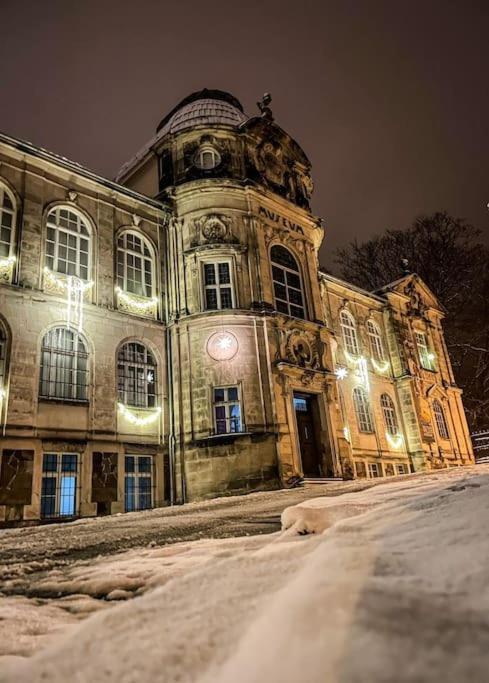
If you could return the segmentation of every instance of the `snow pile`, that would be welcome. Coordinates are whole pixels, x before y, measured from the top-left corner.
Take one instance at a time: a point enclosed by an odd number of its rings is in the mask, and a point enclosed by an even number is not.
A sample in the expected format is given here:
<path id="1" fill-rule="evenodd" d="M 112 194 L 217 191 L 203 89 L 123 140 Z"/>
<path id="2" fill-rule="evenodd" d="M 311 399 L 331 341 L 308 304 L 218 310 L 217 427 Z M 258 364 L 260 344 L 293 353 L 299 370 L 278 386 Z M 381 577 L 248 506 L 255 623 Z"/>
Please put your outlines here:
<path id="1" fill-rule="evenodd" d="M 29 658 L 0 659 L 0 682 L 64 682 L 70 680 L 130 683 L 140 681 L 215 683 L 326 683 L 330 681 L 443 681 L 485 680 L 489 661 L 489 542 L 486 531 L 489 514 L 489 467 L 450 471 L 385 483 L 365 491 L 309 501 L 283 511 L 283 533 L 260 537 L 196 542 L 172 546 L 173 556 L 155 548 L 129 553 L 95 563 L 92 578 L 88 567 L 69 573 L 72 589 L 92 591 L 122 590 L 124 576 L 135 583 L 128 584 L 130 592 L 150 589 L 138 598 L 97 611 L 82 622 L 70 624 L 68 631 Z M 46 579 L 61 587 L 65 578 L 47 575 Z"/>

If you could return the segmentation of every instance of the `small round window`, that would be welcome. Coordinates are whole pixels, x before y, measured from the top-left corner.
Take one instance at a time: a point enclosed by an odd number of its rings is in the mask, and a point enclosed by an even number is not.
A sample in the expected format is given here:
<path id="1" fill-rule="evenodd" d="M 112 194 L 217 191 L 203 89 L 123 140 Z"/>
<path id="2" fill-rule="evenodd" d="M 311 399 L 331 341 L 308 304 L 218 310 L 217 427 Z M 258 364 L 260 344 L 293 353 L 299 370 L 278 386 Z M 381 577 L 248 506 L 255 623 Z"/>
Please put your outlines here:
<path id="1" fill-rule="evenodd" d="M 206 145 L 199 148 L 194 158 L 195 167 L 196 165 L 199 169 L 206 170 L 210 170 L 215 168 L 220 164 L 221 158 L 219 154 L 211 145 Z"/>

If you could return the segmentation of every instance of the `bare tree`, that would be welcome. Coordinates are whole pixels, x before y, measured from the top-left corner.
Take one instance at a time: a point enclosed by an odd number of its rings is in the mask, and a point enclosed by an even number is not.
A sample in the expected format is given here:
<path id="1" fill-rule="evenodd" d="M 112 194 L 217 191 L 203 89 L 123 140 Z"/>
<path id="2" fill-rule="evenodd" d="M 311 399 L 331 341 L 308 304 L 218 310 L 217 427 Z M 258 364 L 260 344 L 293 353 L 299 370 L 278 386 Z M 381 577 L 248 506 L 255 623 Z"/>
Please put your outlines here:
<path id="1" fill-rule="evenodd" d="M 465 391 L 465 404 L 471 428 L 489 427 L 489 250 L 479 241 L 480 231 L 462 219 L 452 217 L 445 212 L 437 212 L 432 215 L 418 217 L 411 226 L 404 230 L 388 230 L 383 234 L 361 243 L 355 241 L 337 251 L 335 260 L 343 278 L 368 290 L 373 291 L 402 276 L 406 269 L 419 275 L 436 295 L 447 311 L 445 324 L 447 340 L 458 381 Z"/>

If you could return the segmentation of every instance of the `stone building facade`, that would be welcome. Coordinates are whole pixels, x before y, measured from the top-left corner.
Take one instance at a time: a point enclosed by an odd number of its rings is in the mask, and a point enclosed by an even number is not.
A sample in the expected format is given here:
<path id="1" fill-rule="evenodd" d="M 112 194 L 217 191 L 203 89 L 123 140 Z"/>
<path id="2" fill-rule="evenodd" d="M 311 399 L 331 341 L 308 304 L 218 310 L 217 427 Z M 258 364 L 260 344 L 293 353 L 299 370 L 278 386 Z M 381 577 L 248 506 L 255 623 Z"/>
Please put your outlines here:
<path id="1" fill-rule="evenodd" d="M 377 477 L 472 463 L 473 457 L 459 389 L 455 383 L 441 328 L 443 310 L 417 275 L 407 275 L 376 293 L 368 293 L 319 271 L 318 255 L 324 228 L 310 210 L 312 187 L 310 163 L 300 146 L 274 122 L 267 97 L 259 105 L 260 115 L 247 117 L 238 101 L 226 92 L 205 90 L 188 97 L 162 120 L 153 139 L 121 169 L 116 183 L 99 177 L 77 164 L 7 136 L 0 135 L 0 522 L 108 514 L 287 484 L 298 478 Z"/>

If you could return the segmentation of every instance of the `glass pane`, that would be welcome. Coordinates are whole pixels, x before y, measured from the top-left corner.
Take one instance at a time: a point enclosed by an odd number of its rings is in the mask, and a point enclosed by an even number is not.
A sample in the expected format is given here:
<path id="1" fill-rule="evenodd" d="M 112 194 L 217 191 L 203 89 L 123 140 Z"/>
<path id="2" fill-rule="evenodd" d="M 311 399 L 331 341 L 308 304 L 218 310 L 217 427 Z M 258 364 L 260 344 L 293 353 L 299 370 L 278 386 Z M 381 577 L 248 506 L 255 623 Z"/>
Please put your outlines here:
<path id="1" fill-rule="evenodd" d="M 75 515 L 76 484 L 76 476 L 64 475 L 61 477 L 60 488 L 60 515 Z"/>
<path id="2" fill-rule="evenodd" d="M 231 401 L 237 401 L 238 399 L 238 388 L 236 387 L 230 387 L 228 390 L 228 400 Z"/>
<path id="3" fill-rule="evenodd" d="M 219 388 L 215 388 L 217 389 L 214 389 L 214 401 L 216 402 L 220 402 L 224 401 L 224 389 Z"/>

